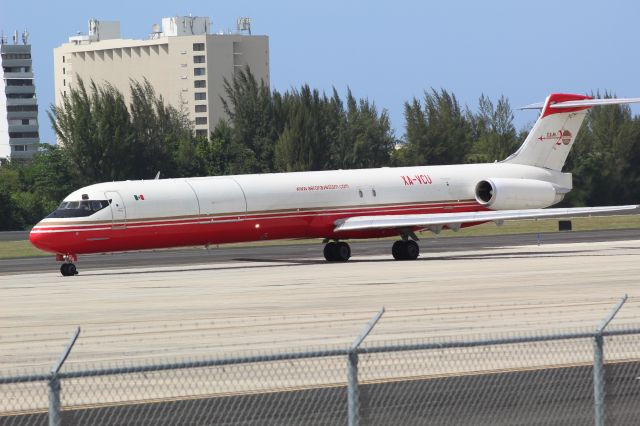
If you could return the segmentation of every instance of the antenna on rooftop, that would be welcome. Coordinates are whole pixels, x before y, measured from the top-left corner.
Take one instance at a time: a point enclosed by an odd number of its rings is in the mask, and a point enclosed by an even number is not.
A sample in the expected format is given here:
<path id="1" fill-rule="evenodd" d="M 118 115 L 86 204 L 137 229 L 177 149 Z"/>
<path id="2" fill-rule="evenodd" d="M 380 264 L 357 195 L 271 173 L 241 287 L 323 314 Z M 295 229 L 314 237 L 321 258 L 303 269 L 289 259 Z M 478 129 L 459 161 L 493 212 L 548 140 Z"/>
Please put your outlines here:
<path id="1" fill-rule="evenodd" d="M 25 29 L 22 34 L 22 41 L 24 45 L 27 45 L 28 43 L 29 35 L 30 35 L 28 31 Z"/>
<path id="2" fill-rule="evenodd" d="M 247 17 L 239 17 L 236 22 L 237 26 L 236 27 L 238 33 L 243 33 L 243 32 L 247 33 L 251 36 L 251 18 Z"/>

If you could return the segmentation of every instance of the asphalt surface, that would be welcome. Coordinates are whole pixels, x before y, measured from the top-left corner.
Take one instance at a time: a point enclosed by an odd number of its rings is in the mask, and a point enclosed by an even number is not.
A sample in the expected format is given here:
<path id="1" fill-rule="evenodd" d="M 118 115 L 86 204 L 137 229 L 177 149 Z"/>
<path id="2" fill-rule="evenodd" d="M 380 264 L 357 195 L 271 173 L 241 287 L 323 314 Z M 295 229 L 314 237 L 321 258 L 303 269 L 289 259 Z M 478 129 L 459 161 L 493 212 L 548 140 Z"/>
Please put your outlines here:
<path id="1" fill-rule="evenodd" d="M 578 425 L 593 424 L 593 390 L 591 365 L 559 368 L 389 382 L 360 385 L 360 422 L 366 425 L 540 425 Z M 343 386 L 267 393 L 152 402 L 63 411 L 62 421 L 66 425 L 160 425 L 193 424 L 256 425 L 343 425 L 347 423 L 347 389 Z M 640 386 L 636 378 L 640 370 L 640 364 L 636 362 L 607 364 L 605 371 L 605 413 L 607 424 L 624 425 L 636 425 L 640 414 Z M 0 417 L 0 425 L 46 423 L 46 414 Z"/>
<path id="2" fill-rule="evenodd" d="M 0 232 L 0 241 L 14 241 L 27 240 L 29 237 L 29 231 L 6 231 L 4 232 Z"/>
<path id="3" fill-rule="evenodd" d="M 89 272 L 93 269 L 110 269 L 175 265 L 176 266 L 202 264 L 209 262 L 256 261 L 288 261 L 300 259 L 312 259 L 323 260 L 323 246 L 318 239 L 318 244 L 298 244 L 294 242 L 282 245 L 250 247 L 227 246 L 223 245 L 209 248 L 188 248 L 176 250 L 160 250 L 136 252 L 89 255 L 80 256 L 77 265 L 80 273 Z M 422 255 L 435 254 L 441 251 L 457 251 L 509 246 L 531 245 L 537 243 L 537 234 L 521 234 L 495 236 L 440 238 L 427 237 L 420 241 Z M 571 243 L 609 241 L 620 241 L 640 239 L 640 229 L 624 229 L 618 230 L 561 232 L 540 234 L 541 244 Z M 60 264 L 51 256 L 0 260 L 0 275 L 23 273 L 49 272 L 58 270 Z M 352 250 L 352 258 L 356 259 L 360 256 L 390 255 L 392 240 L 367 240 L 350 242 Z"/>

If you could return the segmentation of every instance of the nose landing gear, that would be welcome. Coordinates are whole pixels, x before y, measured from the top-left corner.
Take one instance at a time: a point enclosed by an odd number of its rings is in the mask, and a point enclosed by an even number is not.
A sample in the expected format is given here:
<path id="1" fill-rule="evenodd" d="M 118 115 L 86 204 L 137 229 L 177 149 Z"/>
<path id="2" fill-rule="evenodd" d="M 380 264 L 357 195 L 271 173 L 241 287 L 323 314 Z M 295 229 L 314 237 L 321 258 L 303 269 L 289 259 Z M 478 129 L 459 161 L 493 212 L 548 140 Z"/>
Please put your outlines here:
<path id="1" fill-rule="evenodd" d="M 78 272 L 76 266 L 72 263 L 63 263 L 61 266 L 60 271 L 63 276 L 73 276 L 78 274 Z"/>
<path id="2" fill-rule="evenodd" d="M 73 262 L 78 260 L 76 255 L 62 255 L 58 254 L 55 259 L 58 261 L 63 261 L 62 266 L 61 264 L 60 271 L 63 276 L 73 276 L 78 274 L 77 268 Z"/>

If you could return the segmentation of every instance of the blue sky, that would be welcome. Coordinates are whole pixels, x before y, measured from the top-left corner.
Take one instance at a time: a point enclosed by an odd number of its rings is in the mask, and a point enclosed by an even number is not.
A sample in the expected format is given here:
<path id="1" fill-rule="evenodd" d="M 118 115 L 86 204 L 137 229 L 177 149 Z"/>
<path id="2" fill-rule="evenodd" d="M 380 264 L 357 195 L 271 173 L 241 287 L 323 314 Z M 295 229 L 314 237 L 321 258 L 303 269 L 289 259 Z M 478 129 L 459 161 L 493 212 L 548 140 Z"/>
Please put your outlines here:
<path id="1" fill-rule="evenodd" d="M 126 1 L 116 0 L 97 2 L 69 0 L 58 2 L 5 0 L 0 11 L 0 29 L 10 36 L 14 30 L 27 28 L 31 35 L 37 90 L 41 111 L 40 121 L 42 141 L 51 142 L 54 136 L 44 112 L 54 100 L 52 50 L 77 31 L 87 32 L 87 19 L 119 20 L 125 38 L 146 38 L 152 25 L 166 16 L 193 15 L 211 17 L 213 30 L 234 28 L 237 16 L 250 16 L 253 20 L 253 33 L 270 36 L 271 86 L 281 91 L 306 83 L 328 92 L 334 85 L 343 95 L 349 86 L 355 96 L 368 98 L 389 112 L 397 136 L 404 134 L 403 103 L 431 87 L 451 90 L 462 103 L 475 108 L 481 92 L 495 99 L 504 93 L 515 107 L 542 100 L 553 91 L 583 93 L 598 89 L 611 91 L 622 97 L 640 96 L 639 3 L 632 1 L 470 1 L 420 1 L 396 0 L 391 2 L 335 0 L 313 2 L 277 0 L 263 1 Z M 534 111 L 516 112 L 516 125 L 520 127 L 536 118 Z"/>

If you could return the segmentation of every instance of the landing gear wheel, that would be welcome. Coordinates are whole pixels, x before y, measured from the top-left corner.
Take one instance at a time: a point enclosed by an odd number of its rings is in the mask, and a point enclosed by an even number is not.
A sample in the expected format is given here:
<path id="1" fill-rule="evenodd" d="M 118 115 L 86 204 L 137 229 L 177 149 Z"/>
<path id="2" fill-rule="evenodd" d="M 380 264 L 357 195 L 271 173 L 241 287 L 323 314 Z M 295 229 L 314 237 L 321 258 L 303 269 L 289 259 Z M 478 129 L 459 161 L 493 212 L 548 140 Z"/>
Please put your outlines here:
<path id="1" fill-rule="evenodd" d="M 395 260 L 415 260 L 419 255 L 419 247 L 417 243 L 412 240 L 407 241 L 397 241 L 393 243 L 392 250 L 392 254 Z"/>
<path id="2" fill-rule="evenodd" d="M 395 241 L 392 247 L 392 254 L 395 260 L 403 260 L 403 255 L 402 257 L 404 242 L 402 241 Z"/>
<path id="3" fill-rule="evenodd" d="M 330 242 L 325 245 L 324 252 L 324 256 L 327 261 L 332 262 L 346 262 L 350 258 L 351 254 L 350 246 L 344 242 Z"/>
<path id="4" fill-rule="evenodd" d="M 324 256 L 327 261 L 331 262 L 336 260 L 335 258 L 334 260 L 335 246 L 338 244 L 334 242 L 330 242 L 325 245 L 324 250 Z"/>
<path id="5" fill-rule="evenodd" d="M 351 253 L 350 247 L 347 243 L 343 242 L 338 242 L 336 248 L 336 260 L 341 262 L 345 262 L 349 260 Z"/>
<path id="6" fill-rule="evenodd" d="M 406 255 L 405 259 L 408 260 L 414 260 L 418 258 L 419 254 L 419 248 L 418 244 L 414 241 L 410 240 L 405 243 L 405 255 Z"/>
<path id="7" fill-rule="evenodd" d="M 60 271 L 63 276 L 73 276 L 78 274 L 78 272 L 76 266 L 72 263 L 63 263 L 61 266 Z"/>

